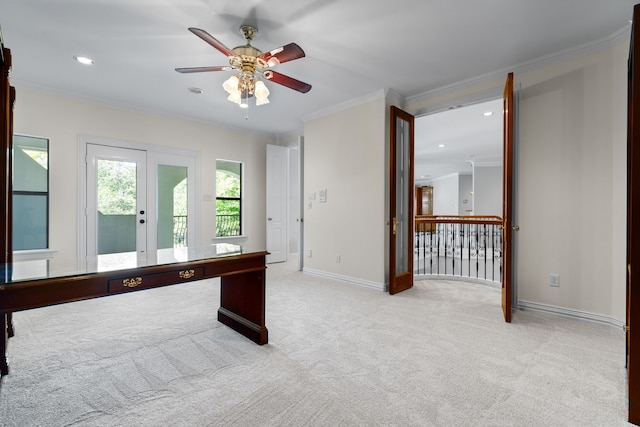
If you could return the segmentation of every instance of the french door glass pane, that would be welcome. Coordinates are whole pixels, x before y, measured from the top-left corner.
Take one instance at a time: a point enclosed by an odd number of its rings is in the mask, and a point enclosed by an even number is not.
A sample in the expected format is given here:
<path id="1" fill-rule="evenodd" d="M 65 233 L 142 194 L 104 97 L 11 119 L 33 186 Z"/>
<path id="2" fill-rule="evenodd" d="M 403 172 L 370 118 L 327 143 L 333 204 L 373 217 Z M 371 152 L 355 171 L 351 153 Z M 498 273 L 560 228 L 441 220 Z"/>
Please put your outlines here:
<path id="1" fill-rule="evenodd" d="M 158 165 L 157 176 L 157 245 L 158 249 L 164 248 L 183 247 L 187 245 L 187 225 L 188 189 L 187 174 L 188 168 L 183 166 Z"/>
<path id="2" fill-rule="evenodd" d="M 98 254 L 126 252 L 136 251 L 136 202 L 137 196 L 136 163 L 124 161 L 97 159 L 97 203 L 98 211 L 97 215 L 98 231 Z"/>
<path id="3" fill-rule="evenodd" d="M 409 261 L 407 257 L 407 244 L 408 228 L 410 224 L 407 195 L 409 194 L 409 185 L 413 185 L 409 172 L 409 159 L 410 127 L 408 123 L 400 118 L 397 118 L 396 127 L 396 199 L 396 219 L 395 230 L 396 258 L 395 274 L 398 275 L 409 271 Z"/>

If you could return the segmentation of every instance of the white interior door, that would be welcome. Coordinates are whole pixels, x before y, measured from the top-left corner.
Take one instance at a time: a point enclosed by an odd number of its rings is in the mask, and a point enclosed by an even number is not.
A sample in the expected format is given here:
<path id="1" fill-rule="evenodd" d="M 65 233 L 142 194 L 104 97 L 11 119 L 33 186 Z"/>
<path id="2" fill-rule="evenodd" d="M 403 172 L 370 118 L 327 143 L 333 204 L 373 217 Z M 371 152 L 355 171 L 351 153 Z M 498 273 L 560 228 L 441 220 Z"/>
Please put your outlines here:
<path id="1" fill-rule="evenodd" d="M 288 194 L 287 190 L 289 163 L 288 160 L 289 150 L 284 147 L 272 145 L 267 145 L 267 158 L 266 173 L 267 177 L 266 190 L 266 234 L 267 250 L 270 254 L 266 258 L 267 263 L 282 262 L 287 261 L 287 206 Z"/>
<path id="2" fill-rule="evenodd" d="M 126 252 L 144 253 L 147 249 L 146 151 L 91 144 L 87 144 L 87 152 L 86 221 L 87 235 L 86 256 L 93 257 L 99 254 Z"/>

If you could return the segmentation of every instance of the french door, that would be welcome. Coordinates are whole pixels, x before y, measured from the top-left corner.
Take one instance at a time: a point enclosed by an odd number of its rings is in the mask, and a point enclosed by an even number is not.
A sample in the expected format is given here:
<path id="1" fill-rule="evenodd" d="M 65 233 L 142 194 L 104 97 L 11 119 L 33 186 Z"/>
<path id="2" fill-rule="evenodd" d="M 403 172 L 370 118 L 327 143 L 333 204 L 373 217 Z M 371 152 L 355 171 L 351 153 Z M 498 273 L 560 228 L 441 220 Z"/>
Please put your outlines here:
<path id="1" fill-rule="evenodd" d="M 86 149 L 86 255 L 92 257 L 101 254 L 137 251 L 141 254 L 163 248 L 182 247 L 196 244 L 195 171 L 195 157 L 169 153 L 152 152 L 142 149 L 135 149 L 88 143 Z"/>
<path id="2" fill-rule="evenodd" d="M 86 210 L 87 238 L 86 253 L 88 257 L 109 253 L 132 252 L 144 253 L 147 249 L 147 213 L 146 180 L 146 151 L 91 144 L 87 144 L 87 206 Z"/>
<path id="3" fill-rule="evenodd" d="M 390 113 L 390 207 L 389 293 L 394 294 L 408 289 L 413 286 L 413 241 L 414 217 L 413 212 L 414 180 L 413 154 L 414 148 L 414 116 L 392 105 Z"/>

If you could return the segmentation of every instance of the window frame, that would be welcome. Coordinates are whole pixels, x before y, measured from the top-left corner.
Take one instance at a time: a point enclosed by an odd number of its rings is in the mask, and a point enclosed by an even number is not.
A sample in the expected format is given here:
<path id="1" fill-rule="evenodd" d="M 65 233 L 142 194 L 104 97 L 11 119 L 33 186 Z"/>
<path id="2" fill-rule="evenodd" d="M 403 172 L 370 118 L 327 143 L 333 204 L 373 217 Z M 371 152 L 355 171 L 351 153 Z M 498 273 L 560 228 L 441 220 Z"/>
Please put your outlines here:
<path id="1" fill-rule="evenodd" d="M 11 239 L 12 238 L 11 246 L 16 254 L 25 254 L 26 258 L 30 254 L 46 253 L 50 252 L 50 166 L 51 162 L 50 155 L 50 138 L 39 136 L 14 133 L 12 136 L 12 172 L 11 193 L 12 199 L 16 196 L 26 196 L 45 197 L 45 247 L 20 249 L 15 250 L 15 222 L 12 221 Z M 47 155 L 46 162 L 46 191 L 15 190 L 13 180 L 15 176 L 14 170 L 16 166 L 15 157 L 15 152 L 16 148 L 15 137 L 37 139 L 46 141 L 46 151 Z M 15 203 L 12 203 L 12 216 L 14 216 Z"/>

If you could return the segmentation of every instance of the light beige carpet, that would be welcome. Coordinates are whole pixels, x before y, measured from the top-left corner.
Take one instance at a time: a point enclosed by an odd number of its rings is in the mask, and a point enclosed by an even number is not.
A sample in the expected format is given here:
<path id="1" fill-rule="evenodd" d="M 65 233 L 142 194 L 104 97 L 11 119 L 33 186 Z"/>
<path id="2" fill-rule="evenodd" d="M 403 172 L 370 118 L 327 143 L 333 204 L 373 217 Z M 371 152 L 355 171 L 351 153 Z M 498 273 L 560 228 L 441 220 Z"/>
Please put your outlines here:
<path id="1" fill-rule="evenodd" d="M 291 271 L 291 264 L 272 264 L 267 271 L 267 321 L 270 343 L 260 347 L 216 321 L 219 292 L 216 280 L 205 281 L 15 313 L 16 336 L 10 340 L 10 374 L 0 383 L 0 426 L 483 426 L 626 426 L 626 378 L 623 331 L 607 326 L 530 311 L 516 311 L 512 325 L 502 322 L 499 290 L 462 282 L 423 281 L 407 292 L 392 296 L 374 290 Z"/>

